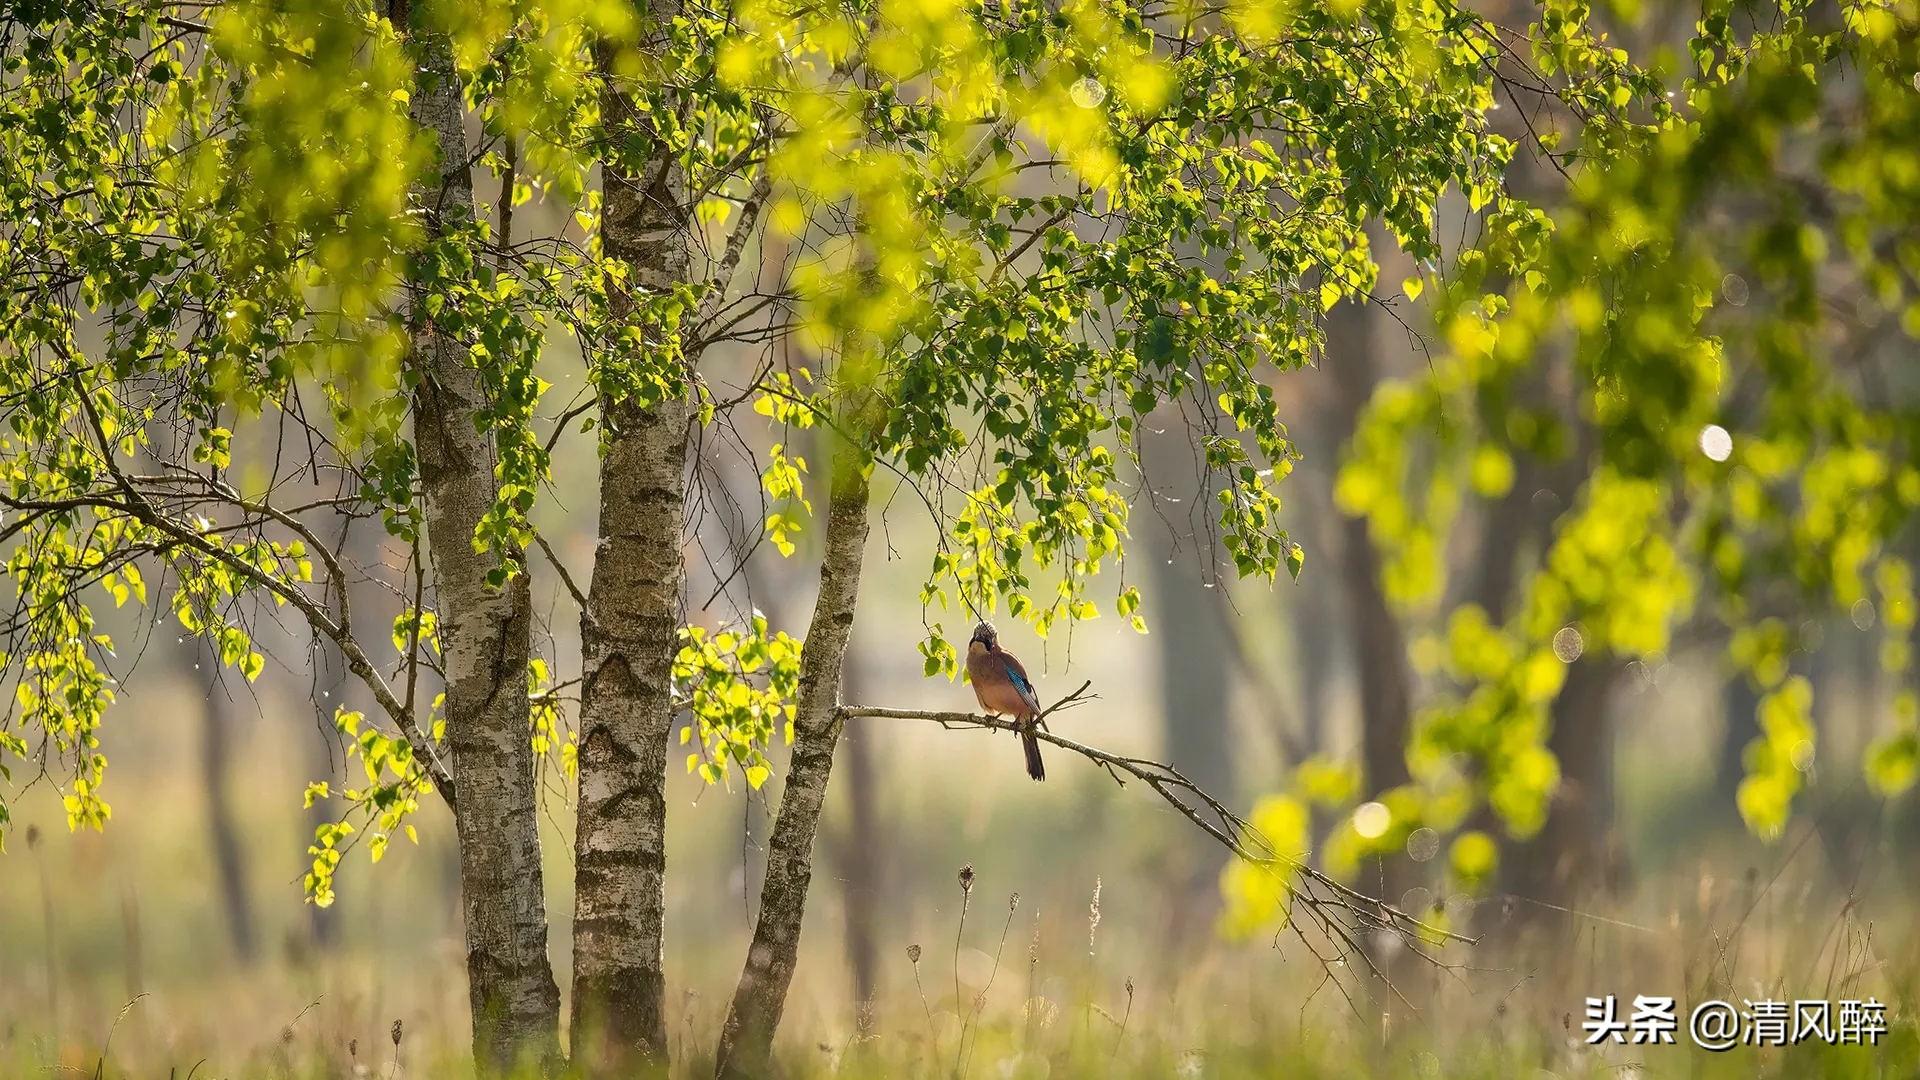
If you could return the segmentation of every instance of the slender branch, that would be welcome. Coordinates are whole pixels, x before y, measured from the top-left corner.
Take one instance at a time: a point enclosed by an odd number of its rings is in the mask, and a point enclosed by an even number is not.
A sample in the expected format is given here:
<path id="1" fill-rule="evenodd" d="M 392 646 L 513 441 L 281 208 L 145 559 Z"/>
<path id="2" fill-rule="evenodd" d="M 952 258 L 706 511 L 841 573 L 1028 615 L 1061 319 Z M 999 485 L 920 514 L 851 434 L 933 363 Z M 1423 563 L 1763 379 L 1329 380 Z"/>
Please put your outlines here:
<path id="1" fill-rule="evenodd" d="M 404 704 L 406 713 L 410 716 L 414 715 L 417 700 L 418 672 L 421 647 L 420 633 L 423 620 L 424 578 L 424 566 L 418 532 L 416 531 L 412 542 L 410 560 L 414 581 L 412 600 Z"/>
<path id="2" fill-rule="evenodd" d="M 349 627 L 352 623 L 348 579 L 344 568 L 336 555 L 318 534 L 292 514 L 277 508 L 265 501 L 249 500 L 219 478 L 188 474 L 202 483 L 218 498 L 249 513 L 270 518 L 294 532 L 303 539 L 327 569 L 330 581 L 334 588 L 339 609 L 338 624 Z"/>
<path id="3" fill-rule="evenodd" d="M 347 627 L 334 621 L 325 608 L 306 593 L 166 516 L 154 507 L 120 467 L 114 456 L 112 441 L 89 394 L 83 390 L 75 395 L 97 443 L 102 461 L 113 482 L 127 498 L 126 512 L 178 543 L 220 563 L 257 586 L 281 598 L 301 612 L 311 626 L 332 639 L 341 650 L 349 665 L 398 725 L 451 811 L 456 805 L 452 776 L 410 711 L 395 695 Z"/>
<path id="4" fill-rule="evenodd" d="M 408 708 L 396 696 L 352 634 L 332 620 L 326 611 L 303 592 L 264 572 L 252 564 L 145 507 L 136 505 L 131 515 L 205 557 L 221 563 L 234 572 L 283 599 L 302 613 L 310 624 L 336 643 L 351 669 L 372 692 L 377 702 L 390 714 L 421 760 L 450 810 L 455 806 L 454 780 L 433 745 Z"/>
<path id="5" fill-rule="evenodd" d="M 543 535 L 536 530 L 533 535 L 537 545 L 559 576 L 584 616 L 591 618 L 591 611 L 586 594 L 581 590 L 563 562 Z"/>
<path id="6" fill-rule="evenodd" d="M 697 323 L 704 332 L 707 323 L 725 307 L 728 287 L 740 261 L 748 240 L 756 225 L 763 206 L 771 192 L 771 177 L 763 165 L 754 177 L 748 194 L 740 209 L 738 220 L 728 236 L 722 253 L 709 278 L 708 291 L 699 304 Z"/>
<path id="7" fill-rule="evenodd" d="M 1354 950 L 1358 933 L 1377 930 L 1435 941 L 1474 944 L 1479 940 L 1427 923 L 1391 904 L 1362 893 L 1309 866 L 1296 855 L 1280 852 L 1249 822 L 1169 764 L 1146 758 L 1115 753 L 1052 733 L 1037 723 L 1053 713 L 1092 700 L 1086 683 L 1046 708 L 1036 718 L 1037 738 L 1090 760 L 1124 787 L 1130 778 L 1146 785 L 1210 837 L 1244 860 L 1292 876 L 1291 899 L 1304 905 L 1328 934 Z M 1020 722 L 992 715 L 847 704 L 838 710 L 842 718 L 869 717 L 933 722 L 949 730 L 972 729 L 1017 732 L 1024 730 Z M 1298 920 L 1288 922 L 1299 933 Z"/>
<path id="8" fill-rule="evenodd" d="M 551 453 L 557 443 L 575 419 L 598 406 L 598 395 L 589 395 L 582 401 L 566 410 L 556 422 L 555 426 L 544 446 L 546 452 Z"/>
<path id="9" fill-rule="evenodd" d="M 207 35 L 212 33 L 212 27 L 206 23 L 170 16 L 161 15 L 155 20 L 161 25 L 188 33 Z"/>
<path id="10" fill-rule="evenodd" d="M 510 132 L 505 139 L 503 154 L 505 168 L 496 209 L 496 241 L 500 247 L 496 260 L 496 270 L 504 272 L 507 267 L 511 245 L 515 191 L 517 183 L 518 151 L 518 141 Z"/>

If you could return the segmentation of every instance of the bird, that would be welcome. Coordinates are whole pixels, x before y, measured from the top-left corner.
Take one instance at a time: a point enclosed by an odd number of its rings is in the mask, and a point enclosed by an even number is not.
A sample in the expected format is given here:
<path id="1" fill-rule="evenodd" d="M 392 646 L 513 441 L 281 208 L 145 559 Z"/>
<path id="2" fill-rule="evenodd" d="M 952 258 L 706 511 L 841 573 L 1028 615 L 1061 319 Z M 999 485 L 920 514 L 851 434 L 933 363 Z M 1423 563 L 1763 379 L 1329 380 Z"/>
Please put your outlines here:
<path id="1" fill-rule="evenodd" d="M 999 647 L 996 630 L 991 623 L 983 621 L 975 627 L 968 647 L 967 670 L 978 702 L 987 712 L 1009 716 L 1018 723 L 1029 777 L 1038 782 L 1046 778 L 1035 728 L 1041 708 L 1033 682 L 1018 659 Z"/>

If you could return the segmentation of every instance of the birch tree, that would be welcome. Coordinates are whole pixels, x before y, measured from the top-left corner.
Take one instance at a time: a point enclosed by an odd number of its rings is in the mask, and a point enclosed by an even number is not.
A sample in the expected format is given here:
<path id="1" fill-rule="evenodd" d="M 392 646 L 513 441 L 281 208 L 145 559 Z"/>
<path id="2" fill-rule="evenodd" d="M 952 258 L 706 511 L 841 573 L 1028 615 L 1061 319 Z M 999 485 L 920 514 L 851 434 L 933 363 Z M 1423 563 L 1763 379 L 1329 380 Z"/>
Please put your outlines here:
<path id="1" fill-rule="evenodd" d="M 314 836 L 308 898 L 329 904 L 344 851 L 362 845 L 377 861 L 393 839 L 413 836 L 422 799 L 437 799 L 453 811 L 459 842 L 476 1059 L 487 1071 L 558 1056 L 557 996 L 548 962 L 529 731 L 529 643 L 524 514 L 542 463 L 528 424 L 540 387 L 531 370 L 546 314 L 530 301 L 551 279 L 495 253 L 473 205 L 466 87 L 441 10 L 291 4 L 223 6 L 207 20 L 164 4 L 66 14 L 10 7 L 4 23 L 5 102 L 5 366 L 8 573 L 20 599 L 6 628 L 16 704 L 0 743 L 60 785 L 73 827 L 102 827 L 110 814 L 97 731 L 115 694 L 117 651 L 95 604 L 154 603 L 247 681 L 262 675 L 261 623 L 289 613 L 366 686 L 378 712 L 332 717 L 366 782 L 309 785 L 305 801 L 334 808 Z M 394 625 L 369 626 L 350 604 L 350 583 L 368 573 L 329 541 L 332 521 L 378 518 L 406 556 L 406 611 Z"/>
<path id="2" fill-rule="evenodd" d="M 3 627 L 14 706 L 0 724 L 0 754 L 53 780 L 75 829 L 108 821 L 99 730 L 116 693 L 111 606 L 153 604 L 249 680 L 264 672 L 259 620 L 285 616 L 337 653 L 377 707 L 333 717 L 366 782 L 310 785 L 306 800 L 336 810 L 315 834 L 307 892 L 325 904 L 351 848 L 379 860 L 432 799 L 451 810 L 459 839 L 476 1056 L 483 1069 L 557 1062 L 559 997 L 547 959 L 534 778 L 545 763 L 578 772 L 572 1055 L 585 1071 L 664 1067 L 665 785 L 675 727 L 708 782 L 766 784 L 773 742 L 793 741 L 759 911 L 717 1055 L 722 1073 L 764 1073 L 797 962 L 815 838 L 838 735 L 853 715 L 995 723 L 845 704 L 839 686 L 877 490 L 905 490 L 935 524 L 919 649 L 928 677 L 958 673 L 952 624 L 1001 613 L 1046 636 L 1104 612 L 1146 627 L 1124 560 L 1146 416 L 1179 416 L 1220 547 L 1240 576 L 1272 582 L 1311 563 L 1284 523 L 1279 487 L 1297 459 L 1271 385 L 1325 363 L 1323 317 L 1337 305 L 1436 295 L 1444 351 L 1427 381 L 1377 393 L 1341 491 L 1382 551 L 1390 595 L 1415 591 L 1458 490 L 1495 494 L 1514 454 L 1550 449 L 1548 417 L 1518 436 L 1499 408 L 1548 338 L 1569 339 L 1600 465 L 1507 622 L 1450 622 L 1450 696 L 1416 722 L 1400 803 L 1383 845 L 1417 822 L 1453 831 L 1478 801 L 1526 831 L 1553 779 L 1540 721 L 1560 678 L 1551 644 L 1572 623 L 1610 654 L 1657 655 L 1709 566 L 1769 698 L 1741 804 L 1760 829 L 1776 828 L 1795 793 L 1805 691 L 1783 676 L 1791 629 L 1739 606 L 1750 572 L 1910 613 L 1906 567 L 1886 551 L 1914 501 L 1904 400 L 1856 402 L 1819 354 L 1823 273 L 1857 275 L 1888 325 L 1911 319 L 1910 146 L 1914 18 L 1897 4 L 1792 9 L 1780 30 L 1742 33 L 1710 4 L 1680 101 L 1576 5 L 1549 4 L 1522 30 L 1443 2 L 1177 7 L 1124 2 L 913 4 L 348 3 L 236 0 L 227 4 L 5 9 L 0 175 L 0 451 L 13 614 Z M 823 531 L 818 597 L 804 643 L 757 617 L 713 631 L 684 596 L 683 541 L 706 433 L 771 428 L 749 446 L 767 498 L 754 528 L 783 551 L 807 527 Z M 1243 818 L 1168 769 L 1046 734 L 1049 741 L 1147 785 L 1238 855 L 1228 920 L 1245 929 L 1301 903 L 1345 904 L 1353 934 L 1417 924 L 1294 862 L 1286 803 Z M 1754 350 L 1751 469 L 1724 486 L 1690 451 L 1720 412 L 1712 287 L 1731 271 L 1779 292 L 1784 316 L 1735 327 Z M 530 524 L 556 441 L 585 431 L 598 463 L 599 544 L 585 590 Z M 530 643 L 535 550 L 582 609 L 577 743 L 564 731 L 551 670 Z M 378 627 L 350 603 L 351 566 L 324 524 L 377 518 L 404 567 L 383 577 L 405 611 Z M 1617 170 L 1552 219 L 1505 184 L 1518 154 Z M 1691 215 L 1745 197 L 1774 209 L 1778 225 L 1738 254 L 1688 230 Z M 1813 164 L 1773 162 L 1742 134 L 1782 102 L 1781 138 L 1843 112 Z M 535 368 L 555 337 L 579 346 L 587 389 L 556 404 Z M 1910 716 L 1873 758 L 1888 791 L 1913 778 Z M 1520 94 L 1563 127 L 1503 136 L 1488 114 Z M 1374 224 L 1424 272 L 1383 286 Z M 549 235 L 515 237 L 514 209 L 536 199 L 565 223 Z M 1449 196 L 1470 208 L 1476 235 L 1448 246 Z M 826 461 L 805 462 L 796 432 L 825 428 Z M 1830 89 L 1840 70 L 1861 71 L 1861 94 Z M 1466 829 L 1455 856 L 1487 846 Z"/>
<path id="3" fill-rule="evenodd" d="M 954 672 L 956 655 L 937 612 L 952 603 L 966 622 L 1002 607 L 1043 634 L 1101 611 L 1089 593 L 1103 564 L 1118 564 L 1111 610 L 1144 627 L 1122 560 L 1143 416 L 1171 401 L 1192 431 L 1198 470 L 1217 491 L 1216 534 L 1241 575 L 1263 579 L 1301 571 L 1305 553 L 1280 525 L 1277 487 L 1295 460 L 1267 380 L 1318 358 L 1321 313 L 1347 297 L 1370 295 L 1377 268 L 1365 228 L 1375 218 L 1416 258 L 1439 256 L 1434 207 L 1450 185 L 1469 193 L 1510 240 L 1534 234 L 1541 218 L 1499 187 L 1514 144 L 1492 132 L 1484 114 L 1491 78 L 1480 57 L 1501 47 L 1495 27 L 1435 9 L 1383 24 L 1356 13 L 1304 13 L 1282 25 L 1242 19 L 1188 24 L 1130 8 L 1075 9 L 1070 20 L 1037 6 L 828 22 L 853 29 L 809 69 L 804 49 L 741 60 L 743 85 L 827 87 L 802 98 L 818 123 L 770 161 L 776 201 L 792 190 L 809 250 L 848 230 L 842 257 L 794 267 L 791 289 L 821 370 L 770 370 L 757 407 L 780 425 L 829 424 L 839 447 L 831 472 L 820 596 L 808 632 L 791 761 L 771 842 L 759 916 L 721 1040 L 721 1074 L 763 1072 L 795 965 L 815 830 L 843 717 L 833 693 L 847 626 L 854 618 L 871 475 L 883 467 L 913 489 L 941 527 L 924 594 L 930 614 L 922 651 L 928 675 Z M 753 41 L 817 41 L 812 12 L 763 11 Z"/>
<path id="4" fill-rule="evenodd" d="M 416 289 L 407 310 L 414 447 L 435 585 L 437 633 L 444 669 L 444 709 L 453 783 L 466 804 L 454 815 L 461 859 L 461 885 L 476 1058 L 484 1068 L 559 1059 L 559 992 L 550 968 L 528 693 L 532 621 L 530 588 L 525 572 L 502 579 L 499 568 L 519 562 L 524 553 L 512 538 L 493 551 L 474 542 L 501 498 L 488 391 L 468 345 L 438 325 L 445 294 L 429 286 Z M 411 117 L 434 140 L 435 164 L 416 185 L 413 202 L 424 218 L 428 241 L 413 265 L 455 275 L 472 266 L 473 246 L 460 243 L 476 222 L 463 94 L 445 32 L 397 0 L 391 25 L 406 29 L 415 65 Z M 410 633 L 417 638 L 424 613 L 416 607 Z"/>

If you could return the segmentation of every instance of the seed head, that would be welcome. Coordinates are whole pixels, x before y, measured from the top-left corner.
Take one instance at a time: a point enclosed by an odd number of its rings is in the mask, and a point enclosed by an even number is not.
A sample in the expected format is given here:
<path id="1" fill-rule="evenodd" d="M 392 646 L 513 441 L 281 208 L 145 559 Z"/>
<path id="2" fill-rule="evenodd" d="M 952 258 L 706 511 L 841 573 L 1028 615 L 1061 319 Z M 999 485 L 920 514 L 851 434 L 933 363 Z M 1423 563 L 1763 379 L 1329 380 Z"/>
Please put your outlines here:
<path id="1" fill-rule="evenodd" d="M 1089 955 L 1094 954 L 1098 926 L 1101 921 L 1101 895 L 1103 882 L 1101 878 L 1097 877 L 1089 906 Z"/>
<path id="2" fill-rule="evenodd" d="M 393 1021 L 391 1028 L 391 1037 L 393 1044 L 397 1047 L 401 1044 L 403 1037 L 403 1022 L 399 1018 Z"/>

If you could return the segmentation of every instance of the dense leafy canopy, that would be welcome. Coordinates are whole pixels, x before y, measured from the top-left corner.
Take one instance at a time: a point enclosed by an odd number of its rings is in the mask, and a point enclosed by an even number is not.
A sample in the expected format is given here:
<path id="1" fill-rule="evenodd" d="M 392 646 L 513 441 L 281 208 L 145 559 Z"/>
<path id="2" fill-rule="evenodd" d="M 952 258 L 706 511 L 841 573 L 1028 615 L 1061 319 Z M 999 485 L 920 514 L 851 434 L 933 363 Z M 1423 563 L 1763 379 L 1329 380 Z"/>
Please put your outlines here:
<path id="1" fill-rule="evenodd" d="M 1901 0 L 1785 5 L 1767 17 L 1712 0 L 1675 71 L 1620 48 L 1586 5 L 1552 0 L 1519 29 L 1439 0 L 1209 6 L 1113 0 L 690 5 L 659 27 L 622 3 L 426 3 L 480 137 L 471 163 L 500 203 L 423 228 L 435 147 L 408 110 L 424 79 L 447 78 L 381 4 L 235 0 L 218 6 L 9 4 L 0 26 L 0 395 L 7 573 L 17 592 L 4 661 L 16 703 L 0 724 L 0 755 L 32 762 L 59 783 L 75 827 L 105 822 L 98 730 L 116 685 L 98 604 L 161 604 L 248 680 L 261 674 L 258 601 L 284 606 L 352 663 L 385 715 L 340 714 L 367 771 L 340 818 L 316 840 L 312 892 L 323 900 L 354 815 L 373 821 L 375 858 L 423 793 L 443 784 L 435 705 L 419 684 L 439 655 L 420 545 L 469 542 L 496 555 L 495 583 L 522 571 L 554 444 L 578 420 L 691 392 L 706 424 L 764 415 L 778 440 L 758 453 L 771 543 L 790 553 L 812 510 L 801 429 L 830 424 L 917 494 L 941 529 L 924 586 L 926 672 L 955 674 L 946 612 L 1008 610 L 1040 631 L 1098 614 L 1094 577 L 1122 559 L 1147 414 L 1177 415 L 1192 437 L 1196 489 L 1218 499 L 1204 525 L 1246 577 L 1301 573 L 1307 555 L 1282 526 L 1279 484 L 1295 461 L 1273 378 L 1322 360 L 1321 315 L 1340 302 L 1385 302 L 1374 245 L 1388 239 L 1421 267 L 1398 291 L 1429 303 L 1439 349 L 1420 379 L 1380 390 L 1339 480 L 1342 505 L 1369 518 L 1395 600 L 1436 620 L 1425 666 L 1446 689 L 1422 716 L 1384 833 L 1335 835 L 1335 864 L 1402 844 L 1413 828 L 1456 830 L 1483 804 L 1520 835 L 1537 828 L 1558 775 L 1545 730 L 1572 655 L 1657 659 L 1704 621 L 1730 628 L 1733 656 L 1768 693 L 1740 807 L 1757 831 L 1778 834 L 1811 749 L 1808 685 L 1792 672 L 1806 599 L 1879 611 L 1888 668 L 1905 671 L 1914 607 L 1900 533 L 1920 496 L 1910 374 L 1890 364 L 1888 338 L 1919 333 L 1920 131 L 1915 7 Z M 405 319 L 416 308 L 462 345 L 484 384 L 498 500 L 473 537 L 422 537 Z M 757 619 L 728 633 L 686 632 L 677 673 L 702 774 L 763 781 L 800 647 Z M 1511 615 L 1436 610 L 1441 556 L 1466 501 L 1504 496 L 1522 460 L 1576 463 L 1584 477 Z M 639 177 L 664 160 L 684 169 L 697 260 L 686 280 L 650 290 L 602 249 L 595 167 Z M 415 588 L 376 658 L 320 522 L 378 518 Z M 1302 800 L 1341 806 L 1359 793 L 1337 767 L 1315 762 L 1255 818 L 1281 837 L 1303 830 Z M 1912 695 L 1869 768 L 1887 792 L 1912 783 L 1920 753 Z M 584 357 L 583 395 L 556 407 L 537 371 L 563 339 Z M 544 663 L 530 732 L 542 752 L 570 753 Z M 1523 166 L 1561 177 L 1551 214 L 1513 193 Z M 1467 831 L 1452 849 L 1462 877 L 1484 877 L 1492 845 Z M 1118 615 L 1146 626 L 1125 572 L 1102 578 Z M 531 205 L 562 225 L 516 239 L 514 210 Z M 633 108 L 602 114 L 609 77 Z"/>
<path id="2" fill-rule="evenodd" d="M 876 391 L 865 447 L 917 485 L 947 529 L 926 596 L 986 611 L 1002 599 L 1037 626 L 1093 614 L 1087 580 L 1121 548 L 1136 420 L 1168 399 L 1186 401 L 1204 467 L 1224 475 L 1218 528 L 1244 574 L 1299 570 L 1302 553 L 1279 526 L 1275 484 L 1293 458 L 1264 373 L 1310 362 L 1320 309 L 1373 283 L 1364 225 L 1380 218 L 1412 253 L 1438 256 L 1433 209 L 1449 185 L 1508 215 L 1498 179 L 1513 147 L 1486 124 L 1494 30 L 1476 18 L 1438 5 L 1196 19 L 1121 4 L 691 9 L 641 51 L 635 18 L 617 5 L 488 5 L 476 16 L 428 7 L 486 136 L 475 160 L 506 192 L 491 221 L 452 219 L 426 231 L 407 199 L 434 156 L 407 103 L 436 70 L 372 4 L 234 3 L 201 21 L 164 4 L 60 13 L 16 8 L 6 24 L 7 368 L 15 579 L 26 602 L 15 634 L 23 721 L 72 770 L 75 824 L 103 817 L 94 733 L 112 688 L 87 589 L 139 597 L 157 565 L 184 628 L 218 637 L 224 658 L 251 678 L 262 666 L 245 627 L 249 594 L 292 604 L 340 648 L 359 648 L 338 566 L 315 566 L 314 514 L 379 514 L 400 543 L 420 542 L 402 320 L 409 294 L 485 375 L 499 502 L 472 540 L 515 572 L 547 464 L 534 362 L 556 329 L 581 341 L 597 402 L 648 403 L 694 379 L 709 418 L 731 401 L 705 379 L 700 351 L 729 339 L 767 346 L 749 390 L 789 425 L 835 414 L 835 390 Z M 629 273 L 600 252 L 586 169 L 607 162 L 636 173 L 666 155 L 682 161 L 693 187 L 707 273 L 614 310 Z M 413 652 L 431 644 L 396 633 L 401 659 L 366 673 L 425 761 L 432 724 L 413 724 Z M 578 215 L 563 234 L 514 244 L 506 214 L 537 195 Z M 603 124 L 594 92 L 597 49 L 635 100 L 634 116 Z M 804 460 L 773 453 L 765 470 L 775 500 L 803 500 Z M 305 446 L 269 470 L 232 460 L 234 444 Z M 774 272 L 733 281 L 744 247 L 757 241 Z M 954 669 L 938 623 L 924 647 L 931 670 Z M 1137 618 L 1137 594 L 1123 584 L 1119 610 Z M 779 542 L 799 518 L 769 521 Z M 1062 571 L 1043 595 L 1035 575 Z"/>
<path id="3" fill-rule="evenodd" d="M 1576 657 L 1656 665 L 1690 642 L 1727 641 L 1730 660 L 1764 692 L 1738 808 L 1756 834 L 1779 837 L 1814 756 L 1811 684 L 1795 669 L 1821 639 L 1817 612 L 1839 610 L 1864 628 L 1878 615 L 1886 671 L 1905 675 L 1914 621 L 1910 521 L 1920 495 L 1910 341 L 1920 330 L 1920 249 L 1910 227 L 1920 190 L 1920 52 L 1912 4 L 1848 3 L 1831 7 L 1788 3 L 1765 18 L 1733 6 L 1708 4 L 1688 44 L 1686 70 L 1674 77 L 1671 110 L 1656 99 L 1579 160 L 1544 243 L 1468 254 L 1444 278 L 1435 316 L 1445 346 L 1423 378 L 1378 393 L 1339 481 L 1343 505 L 1368 515 L 1375 540 L 1391 555 L 1385 583 L 1409 611 L 1431 611 L 1441 592 L 1436 571 L 1464 501 L 1504 497 L 1522 459 L 1582 475 L 1512 613 L 1497 622 L 1472 603 L 1445 612 L 1442 630 L 1420 655 L 1449 688 L 1421 714 L 1408 753 L 1416 783 L 1386 796 L 1393 826 L 1375 838 L 1341 837 L 1346 855 L 1401 849 L 1415 828 L 1455 829 L 1482 803 L 1520 837 L 1539 829 L 1560 771 L 1545 745 L 1549 709 Z M 1868 777 L 1884 794 L 1913 782 L 1915 698 L 1910 688 L 1897 695 L 1896 726 L 1869 752 Z"/>

